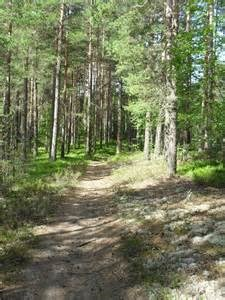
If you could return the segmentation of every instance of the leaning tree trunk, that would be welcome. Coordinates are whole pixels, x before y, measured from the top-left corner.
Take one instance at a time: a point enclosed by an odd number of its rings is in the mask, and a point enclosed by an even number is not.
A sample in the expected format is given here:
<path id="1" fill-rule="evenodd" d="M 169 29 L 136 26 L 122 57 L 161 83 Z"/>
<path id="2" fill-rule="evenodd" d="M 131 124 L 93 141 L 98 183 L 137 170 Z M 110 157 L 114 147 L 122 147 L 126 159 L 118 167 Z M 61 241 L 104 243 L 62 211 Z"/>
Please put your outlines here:
<path id="1" fill-rule="evenodd" d="M 61 61 L 61 52 L 62 46 L 63 30 L 64 12 L 65 8 L 64 1 L 63 1 L 60 7 L 60 12 L 59 27 L 58 31 L 57 50 L 57 58 L 55 76 L 55 89 L 54 94 L 53 113 L 53 117 L 52 134 L 51 143 L 50 156 L 51 160 L 56 160 L 57 152 L 57 142 L 58 132 L 59 114 L 59 110 L 60 90 L 60 81 Z"/>

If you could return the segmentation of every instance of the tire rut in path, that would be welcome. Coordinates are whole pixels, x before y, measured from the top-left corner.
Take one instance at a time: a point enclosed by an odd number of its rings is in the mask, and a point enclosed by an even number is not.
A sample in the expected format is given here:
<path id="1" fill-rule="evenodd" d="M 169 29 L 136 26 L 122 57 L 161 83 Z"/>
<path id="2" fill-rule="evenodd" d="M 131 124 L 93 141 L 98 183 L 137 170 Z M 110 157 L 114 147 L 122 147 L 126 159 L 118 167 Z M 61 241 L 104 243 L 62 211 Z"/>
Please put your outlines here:
<path id="1" fill-rule="evenodd" d="M 117 250 L 120 244 L 121 235 L 124 231 L 124 227 L 121 220 L 117 218 L 112 199 L 113 195 L 111 191 L 112 186 L 110 179 L 111 168 L 104 163 L 96 162 L 92 162 L 76 188 L 67 190 L 63 197 L 64 199 L 56 216 L 52 222 L 45 226 L 40 226 L 35 229 L 36 234 L 41 239 L 37 249 L 33 250 L 33 258 L 32 262 L 21 274 L 22 279 L 22 284 L 4 292 L 0 298 L 5 300 L 12 299 L 18 300 L 23 299 L 36 300 L 71 300 L 77 300 L 144 299 L 148 299 L 137 289 L 133 289 L 128 274 L 127 265 L 118 254 Z"/>

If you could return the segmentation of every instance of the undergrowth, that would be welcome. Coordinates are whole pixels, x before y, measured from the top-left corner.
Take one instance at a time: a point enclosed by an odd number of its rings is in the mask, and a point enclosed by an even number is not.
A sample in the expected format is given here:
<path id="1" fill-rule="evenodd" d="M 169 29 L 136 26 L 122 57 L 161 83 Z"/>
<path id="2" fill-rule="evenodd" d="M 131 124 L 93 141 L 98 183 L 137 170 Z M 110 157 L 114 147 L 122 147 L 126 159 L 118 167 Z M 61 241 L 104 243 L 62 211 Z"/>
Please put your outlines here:
<path id="1" fill-rule="evenodd" d="M 49 160 L 47 154 L 42 152 L 37 159 L 28 161 L 27 163 L 20 161 L 13 162 L 11 166 L 7 166 L 7 172 L 3 182 L 0 200 L 0 278 L 3 282 L 9 272 L 29 259 L 29 250 L 35 240 L 32 231 L 32 227 L 37 224 L 45 223 L 55 213 L 57 204 L 61 197 L 63 190 L 76 184 L 78 178 L 84 171 L 88 163 L 88 161 L 84 154 L 83 148 L 69 155 L 64 159 L 59 159 L 54 162 Z M 13 175 L 10 171 L 10 168 L 13 169 Z"/>
<path id="2" fill-rule="evenodd" d="M 215 187 L 225 187 L 225 169 L 222 163 L 218 161 L 214 160 L 194 160 L 196 161 L 187 162 L 180 165 L 178 169 L 178 173 L 192 179 L 196 183 L 210 186 Z"/>
<path id="3" fill-rule="evenodd" d="M 148 161 L 144 161 L 142 153 L 137 152 L 127 156 L 122 156 L 113 160 L 114 162 L 118 161 L 120 163 L 120 167 L 115 170 L 112 177 L 114 183 L 119 185 L 130 184 L 141 182 L 147 180 L 156 180 L 166 176 L 166 165 L 164 161 L 160 159 Z"/>

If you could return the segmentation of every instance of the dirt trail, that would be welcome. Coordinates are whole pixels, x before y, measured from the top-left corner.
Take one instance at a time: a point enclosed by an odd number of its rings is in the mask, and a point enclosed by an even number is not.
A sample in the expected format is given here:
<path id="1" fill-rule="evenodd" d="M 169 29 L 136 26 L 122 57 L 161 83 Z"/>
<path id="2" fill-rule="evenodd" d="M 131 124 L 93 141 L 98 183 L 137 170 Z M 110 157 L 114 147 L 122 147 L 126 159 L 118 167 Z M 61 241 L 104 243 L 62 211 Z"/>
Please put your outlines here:
<path id="1" fill-rule="evenodd" d="M 37 227 L 35 231 L 40 238 L 40 242 L 37 249 L 33 250 L 33 259 L 31 264 L 21 273 L 22 285 L 4 291 L 0 299 L 16 299 L 61 300 L 94 300 L 100 299 L 105 300 L 116 299 L 147 299 L 143 292 L 134 287 L 129 278 L 129 274 L 127 265 L 119 255 L 117 250 L 119 246 L 121 235 L 124 231 L 124 227 L 121 220 L 118 219 L 112 200 L 113 193 L 112 192 L 110 178 L 111 168 L 104 163 L 96 162 L 92 162 L 76 188 L 66 191 L 63 202 L 54 220 L 49 225 Z"/>

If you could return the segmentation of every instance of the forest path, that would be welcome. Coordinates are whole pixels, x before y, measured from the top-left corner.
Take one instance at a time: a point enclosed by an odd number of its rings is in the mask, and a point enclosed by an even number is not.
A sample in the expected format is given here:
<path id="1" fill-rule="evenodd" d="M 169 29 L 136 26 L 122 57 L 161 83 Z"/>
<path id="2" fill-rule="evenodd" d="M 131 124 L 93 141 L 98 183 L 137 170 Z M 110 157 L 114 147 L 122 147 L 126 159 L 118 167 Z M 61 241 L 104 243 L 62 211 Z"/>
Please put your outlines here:
<path id="1" fill-rule="evenodd" d="M 35 228 L 35 233 L 39 238 L 40 241 L 37 248 L 33 250 L 33 260 L 22 272 L 21 276 L 22 278 L 21 285 L 6 291 L 1 295 L 2 299 L 14 299 L 63 300 L 92 300 L 147 299 L 138 288 L 133 288 L 129 278 L 127 266 L 122 257 L 119 255 L 117 250 L 120 245 L 121 234 L 124 234 L 124 226 L 121 220 L 117 216 L 115 207 L 112 200 L 113 196 L 112 185 L 110 178 L 112 168 L 105 163 L 93 161 L 88 167 L 86 173 L 81 179 L 76 188 L 72 188 L 67 190 L 64 195 L 64 199 L 60 205 L 58 212 L 50 224 Z"/>

